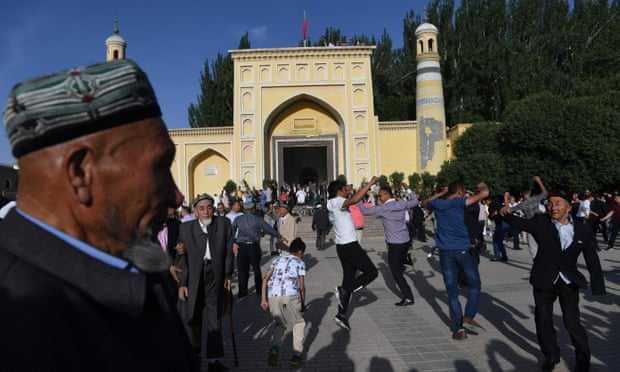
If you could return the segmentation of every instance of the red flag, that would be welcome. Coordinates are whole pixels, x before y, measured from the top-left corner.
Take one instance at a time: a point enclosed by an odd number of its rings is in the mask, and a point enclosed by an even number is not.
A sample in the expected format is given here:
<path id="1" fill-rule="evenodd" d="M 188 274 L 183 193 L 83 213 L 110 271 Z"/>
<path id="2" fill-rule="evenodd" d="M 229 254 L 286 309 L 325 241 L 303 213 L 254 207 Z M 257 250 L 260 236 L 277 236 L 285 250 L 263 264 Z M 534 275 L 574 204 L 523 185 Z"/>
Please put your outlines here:
<path id="1" fill-rule="evenodd" d="M 307 40 L 308 24 L 305 11 L 304 12 L 304 16 L 302 28 L 303 39 L 304 41 L 304 47 L 305 45 Z"/>

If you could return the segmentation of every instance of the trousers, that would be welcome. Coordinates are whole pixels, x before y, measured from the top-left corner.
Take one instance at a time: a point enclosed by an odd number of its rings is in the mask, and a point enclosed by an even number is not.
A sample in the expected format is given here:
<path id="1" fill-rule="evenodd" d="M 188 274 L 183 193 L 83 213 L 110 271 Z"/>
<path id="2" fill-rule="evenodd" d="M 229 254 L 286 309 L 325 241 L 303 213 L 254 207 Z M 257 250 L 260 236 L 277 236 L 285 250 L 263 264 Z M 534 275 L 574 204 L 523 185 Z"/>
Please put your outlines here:
<path id="1" fill-rule="evenodd" d="M 564 325 L 570 337 L 575 350 L 576 358 L 576 366 L 575 370 L 579 372 L 584 372 L 589 370 L 590 362 L 590 352 L 587 334 L 580 321 L 579 298 L 579 291 L 578 287 L 572 284 L 567 284 L 560 278 L 551 290 L 544 290 L 534 289 L 535 314 L 536 332 L 540 348 L 542 352 L 547 360 L 559 360 L 560 356 L 560 350 L 557 341 L 556 332 L 553 323 L 553 310 L 554 302 L 559 299 Z"/>
<path id="2" fill-rule="evenodd" d="M 357 242 L 353 242 L 342 245 L 336 245 L 337 254 L 343 269 L 343 275 L 342 288 L 350 293 L 360 287 L 366 286 L 375 279 L 378 275 L 377 269 L 370 259 L 367 254 Z M 356 276 L 356 271 L 361 271 L 362 275 Z"/>
<path id="3" fill-rule="evenodd" d="M 283 342 L 285 337 L 288 332 L 292 331 L 293 335 L 293 350 L 296 355 L 301 355 L 303 351 L 305 321 L 301 312 L 302 306 L 300 299 L 296 296 L 275 296 L 268 299 L 270 311 L 274 319 L 276 326 L 272 338 L 272 346 L 280 347 Z"/>
<path id="4" fill-rule="evenodd" d="M 328 230 L 323 230 L 317 229 L 316 234 L 316 249 L 321 250 L 325 249 L 325 241 L 327 236 Z"/>
<path id="5" fill-rule="evenodd" d="M 405 243 L 400 243 L 396 244 L 392 243 L 387 243 L 388 251 L 388 264 L 394 280 L 404 298 L 413 300 L 413 295 L 410 287 L 403 274 L 406 256 L 410 246 L 410 242 Z"/>
<path id="6" fill-rule="evenodd" d="M 216 283 L 214 269 L 212 264 L 206 262 L 203 266 L 203 273 L 201 282 L 199 288 L 198 295 L 194 317 L 191 322 L 192 340 L 192 344 L 196 347 L 200 347 L 200 354 L 203 359 L 222 358 L 224 355 L 223 341 L 221 327 L 221 322 L 218 315 L 218 290 Z"/>
<path id="7" fill-rule="evenodd" d="M 440 264 L 448 296 L 448 301 L 452 323 L 451 328 L 454 333 L 462 327 L 463 314 L 461 305 L 458 298 L 459 293 L 458 282 L 458 274 L 461 269 L 464 273 L 468 291 L 468 297 L 464 316 L 473 319 L 477 313 L 481 288 L 481 284 L 477 262 L 475 257 L 467 250 L 440 250 Z"/>
<path id="8" fill-rule="evenodd" d="M 620 229 L 620 223 L 616 222 L 617 221 L 612 221 L 610 226 L 610 230 L 609 241 L 608 246 L 610 249 L 614 247 L 617 236 Z"/>
<path id="9" fill-rule="evenodd" d="M 506 226 L 504 222 L 497 222 L 493 234 L 493 246 L 494 256 L 499 259 L 507 259 L 506 250 L 504 244 L 504 238 L 506 231 Z"/>
<path id="10" fill-rule="evenodd" d="M 237 258 L 239 286 L 238 294 L 239 298 L 245 297 L 248 293 L 248 286 L 250 266 L 253 269 L 256 293 L 260 298 L 262 285 L 262 274 L 260 266 L 260 261 L 262 254 L 259 244 L 255 243 L 239 243 L 239 252 Z"/>

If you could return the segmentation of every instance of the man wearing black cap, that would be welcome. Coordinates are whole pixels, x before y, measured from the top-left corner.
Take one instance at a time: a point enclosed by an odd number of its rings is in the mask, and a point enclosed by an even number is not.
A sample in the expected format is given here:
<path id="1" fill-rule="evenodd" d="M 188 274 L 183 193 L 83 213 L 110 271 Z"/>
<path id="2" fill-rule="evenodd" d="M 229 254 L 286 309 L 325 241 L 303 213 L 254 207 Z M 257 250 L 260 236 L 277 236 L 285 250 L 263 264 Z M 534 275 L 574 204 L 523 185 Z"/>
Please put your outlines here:
<path id="1" fill-rule="evenodd" d="M 567 193 L 554 191 L 549 198 L 549 215 L 538 214 L 530 219 L 524 219 L 511 214 L 507 205 L 500 212 L 507 223 L 531 234 L 538 244 L 538 251 L 535 257 L 530 278 L 534 291 L 536 332 L 541 350 L 544 355 L 543 370 L 552 370 L 560 359 L 560 353 L 553 324 L 553 304 L 558 298 L 562 309 L 564 324 L 571 338 L 576 354 L 576 371 L 588 371 L 590 364 L 590 350 L 586 332 L 581 324 L 579 306 L 579 289 L 588 287 L 586 279 L 577 269 L 577 260 L 580 254 L 584 256 L 590 276 L 592 295 L 604 295 L 605 291 L 603 274 L 597 252 L 597 242 L 591 227 L 585 222 L 573 221 L 570 215 L 571 201 Z"/>
<path id="2" fill-rule="evenodd" d="M 66 371 L 113 370 L 192 371 L 196 363 L 175 306 L 174 286 L 168 272 L 169 258 L 154 241 L 154 231 L 166 220 L 168 207 L 177 208 L 183 199 L 174 182 L 170 170 L 175 151 L 147 76 L 134 62 L 124 60 L 64 71 L 18 84 L 12 90 L 3 115 L 6 131 L 20 169 L 17 204 L 0 224 L 0 370 L 10 371 Z"/>
<path id="3" fill-rule="evenodd" d="M 177 257 L 176 267 L 180 270 L 179 309 L 189 335 L 195 348 L 200 348 L 201 359 L 207 359 L 210 372 L 228 370 L 221 362 L 224 354 L 221 326 L 221 320 L 224 314 L 224 302 L 225 290 L 230 289 L 231 278 L 233 273 L 232 230 L 230 222 L 226 217 L 214 216 L 214 199 L 207 194 L 200 194 L 193 203 L 196 219 L 182 224 L 180 228 L 178 241 L 184 245 L 186 253 Z"/>
<path id="4" fill-rule="evenodd" d="M 245 213 L 237 217 L 233 223 L 232 228 L 234 239 L 233 251 L 237 258 L 239 278 L 239 285 L 238 298 L 244 298 L 248 293 L 249 270 L 251 265 L 253 269 L 256 293 L 259 299 L 261 295 L 262 279 L 260 264 L 262 253 L 260 246 L 260 240 L 263 234 L 268 234 L 274 237 L 281 238 L 280 234 L 262 218 L 256 215 L 254 209 L 255 205 L 251 202 L 246 202 L 244 206 Z"/>

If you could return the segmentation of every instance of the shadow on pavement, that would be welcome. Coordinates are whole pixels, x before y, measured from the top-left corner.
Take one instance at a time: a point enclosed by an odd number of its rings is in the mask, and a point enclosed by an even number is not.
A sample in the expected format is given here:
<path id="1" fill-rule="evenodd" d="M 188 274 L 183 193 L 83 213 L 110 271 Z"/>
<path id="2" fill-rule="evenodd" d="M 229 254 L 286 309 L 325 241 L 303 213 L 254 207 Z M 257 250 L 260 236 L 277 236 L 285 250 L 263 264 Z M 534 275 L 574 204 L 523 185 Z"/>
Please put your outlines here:
<path id="1" fill-rule="evenodd" d="M 395 371 L 390 361 L 387 359 L 375 356 L 373 356 L 370 362 L 369 371 L 370 372 L 393 372 Z"/>
<path id="2" fill-rule="evenodd" d="M 477 370 L 471 362 L 466 360 L 456 360 L 454 363 L 455 370 L 458 372 L 477 372 Z"/>
<path id="3" fill-rule="evenodd" d="M 310 368 L 315 365 L 324 364 L 324 361 L 330 360 L 332 370 L 336 370 L 355 371 L 355 363 L 348 355 L 346 351 L 351 339 L 350 332 L 340 329 L 332 334 L 332 340 L 329 345 L 326 346 L 319 350 L 313 358 L 306 361 L 306 366 Z"/>
<path id="4" fill-rule="evenodd" d="M 418 270 L 414 273 L 408 272 L 406 274 L 412 281 L 414 286 L 419 294 L 431 307 L 435 313 L 446 326 L 450 327 L 451 322 L 448 314 L 443 311 L 438 301 L 440 301 L 447 305 L 447 295 L 444 290 L 437 290 L 429 281 L 430 278 L 434 278 L 437 274 L 433 271 L 429 271 L 427 276 L 422 270 Z"/>
<path id="5" fill-rule="evenodd" d="M 319 329 L 330 305 L 333 293 L 329 292 L 324 295 L 323 297 L 312 300 L 306 306 L 306 310 L 304 314 L 304 318 L 306 322 L 306 337 L 304 343 L 304 354 L 306 354 L 319 333 Z"/>

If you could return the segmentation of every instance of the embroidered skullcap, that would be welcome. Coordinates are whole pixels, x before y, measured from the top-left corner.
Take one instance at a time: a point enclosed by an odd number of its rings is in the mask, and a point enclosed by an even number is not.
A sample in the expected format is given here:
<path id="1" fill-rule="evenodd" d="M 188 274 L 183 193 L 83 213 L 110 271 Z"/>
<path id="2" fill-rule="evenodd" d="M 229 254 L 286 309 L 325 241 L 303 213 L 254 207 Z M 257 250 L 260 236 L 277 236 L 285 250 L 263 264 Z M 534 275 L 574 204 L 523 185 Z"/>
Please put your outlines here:
<path id="1" fill-rule="evenodd" d="M 209 195 L 210 194 L 204 193 L 196 196 L 196 197 L 192 203 L 192 207 L 195 208 L 198 203 L 204 200 L 205 200 L 209 201 L 212 206 L 214 203 L 214 199 Z"/>
<path id="2" fill-rule="evenodd" d="M 30 152 L 92 133 L 152 117 L 161 117 L 161 112 L 154 91 L 146 75 L 134 61 L 127 60 L 116 61 L 75 68 L 19 83 L 12 88 L 4 113 L 4 121 L 6 132 L 12 147 L 13 155 L 18 158 Z"/>
<path id="3" fill-rule="evenodd" d="M 285 208 L 290 211 L 290 207 L 287 203 L 283 203 L 281 202 L 277 204 L 276 207 L 281 208 Z"/>
<path id="4" fill-rule="evenodd" d="M 550 192 L 549 193 L 548 198 L 556 197 L 561 198 L 565 200 L 570 204 L 572 201 L 571 194 L 568 192 L 564 190 L 554 190 Z"/>

